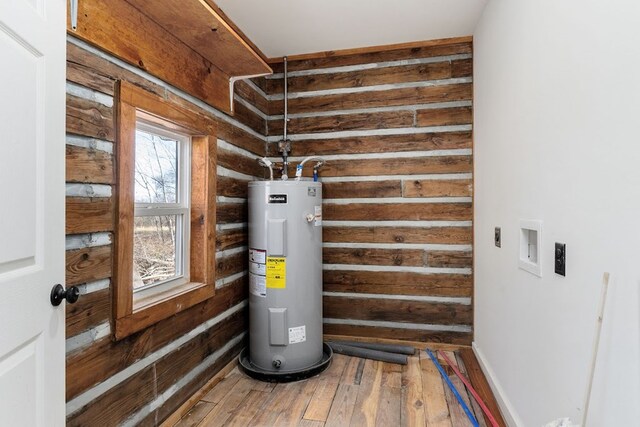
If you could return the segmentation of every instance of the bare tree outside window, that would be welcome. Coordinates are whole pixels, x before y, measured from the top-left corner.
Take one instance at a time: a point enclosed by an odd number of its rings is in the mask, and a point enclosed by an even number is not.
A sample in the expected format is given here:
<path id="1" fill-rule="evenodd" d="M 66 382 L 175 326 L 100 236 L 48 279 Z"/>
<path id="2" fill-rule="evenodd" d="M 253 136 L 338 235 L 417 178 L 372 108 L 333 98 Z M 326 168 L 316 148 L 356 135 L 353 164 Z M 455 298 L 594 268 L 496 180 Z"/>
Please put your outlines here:
<path id="1" fill-rule="evenodd" d="M 135 169 L 135 203 L 175 203 L 177 199 L 176 189 L 178 177 L 178 141 L 149 133 L 137 129 L 136 134 Z"/>

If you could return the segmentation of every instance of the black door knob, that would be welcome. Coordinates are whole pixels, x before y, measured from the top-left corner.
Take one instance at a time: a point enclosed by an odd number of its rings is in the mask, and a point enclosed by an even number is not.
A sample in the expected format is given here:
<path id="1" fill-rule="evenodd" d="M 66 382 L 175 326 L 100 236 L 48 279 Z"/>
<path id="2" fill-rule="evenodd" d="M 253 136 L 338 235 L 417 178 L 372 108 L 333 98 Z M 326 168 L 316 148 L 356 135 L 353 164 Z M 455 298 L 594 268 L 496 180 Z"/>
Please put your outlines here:
<path id="1" fill-rule="evenodd" d="M 53 306 L 57 306 L 61 304 L 62 300 L 66 299 L 68 303 L 72 304 L 76 302 L 80 294 L 79 290 L 76 286 L 72 286 L 65 290 L 61 284 L 56 284 L 52 289 L 50 296 L 50 301 Z"/>

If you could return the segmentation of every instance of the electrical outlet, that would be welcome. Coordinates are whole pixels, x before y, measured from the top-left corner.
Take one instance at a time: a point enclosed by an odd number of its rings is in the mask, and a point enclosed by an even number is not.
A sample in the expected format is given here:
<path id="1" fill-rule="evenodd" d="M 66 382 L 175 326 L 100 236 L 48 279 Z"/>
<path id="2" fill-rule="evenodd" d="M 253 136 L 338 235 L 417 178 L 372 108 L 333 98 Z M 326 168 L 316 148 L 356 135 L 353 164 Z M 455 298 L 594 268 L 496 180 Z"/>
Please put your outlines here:
<path id="1" fill-rule="evenodd" d="M 566 260 L 566 244 L 560 243 L 555 243 L 555 260 L 554 264 L 555 268 L 555 273 L 560 275 L 565 276 Z"/>
<path id="2" fill-rule="evenodd" d="M 494 240 L 496 248 L 497 247 L 501 247 L 501 228 L 499 227 L 495 227 L 494 236 Z"/>

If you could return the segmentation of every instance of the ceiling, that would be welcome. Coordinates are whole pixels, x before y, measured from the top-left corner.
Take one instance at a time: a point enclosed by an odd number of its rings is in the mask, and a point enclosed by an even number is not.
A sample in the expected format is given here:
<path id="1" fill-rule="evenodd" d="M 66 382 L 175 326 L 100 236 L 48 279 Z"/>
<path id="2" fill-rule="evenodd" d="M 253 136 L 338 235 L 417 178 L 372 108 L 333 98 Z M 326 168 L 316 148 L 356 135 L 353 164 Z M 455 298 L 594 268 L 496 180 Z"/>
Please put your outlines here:
<path id="1" fill-rule="evenodd" d="M 260 50 L 268 57 L 276 57 L 306 53 L 409 42 L 471 35 L 488 0 L 215 0 L 217 4 Z"/>

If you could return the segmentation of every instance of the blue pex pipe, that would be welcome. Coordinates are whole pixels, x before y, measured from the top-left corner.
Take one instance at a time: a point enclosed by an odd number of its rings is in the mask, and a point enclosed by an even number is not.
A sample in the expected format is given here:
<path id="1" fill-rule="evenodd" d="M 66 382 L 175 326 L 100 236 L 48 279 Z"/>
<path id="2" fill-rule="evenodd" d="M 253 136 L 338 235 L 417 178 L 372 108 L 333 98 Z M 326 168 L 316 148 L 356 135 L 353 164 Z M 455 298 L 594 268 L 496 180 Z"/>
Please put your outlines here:
<path id="1" fill-rule="evenodd" d="M 450 380 L 446 373 L 434 355 L 429 349 L 425 349 L 425 350 L 433 362 L 443 378 L 453 393 L 469 419 L 474 427 L 480 427 L 477 421 L 464 401 L 458 391 Z"/>

